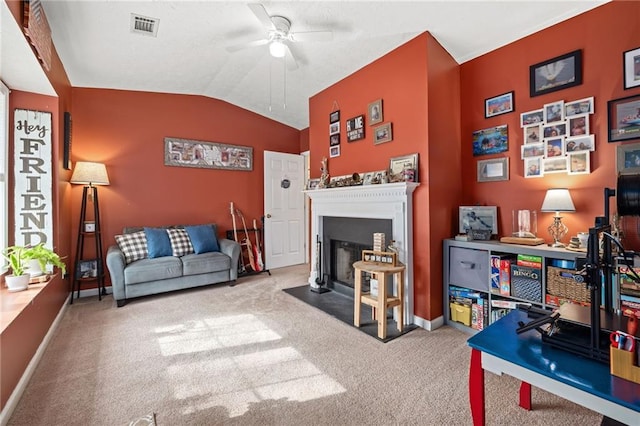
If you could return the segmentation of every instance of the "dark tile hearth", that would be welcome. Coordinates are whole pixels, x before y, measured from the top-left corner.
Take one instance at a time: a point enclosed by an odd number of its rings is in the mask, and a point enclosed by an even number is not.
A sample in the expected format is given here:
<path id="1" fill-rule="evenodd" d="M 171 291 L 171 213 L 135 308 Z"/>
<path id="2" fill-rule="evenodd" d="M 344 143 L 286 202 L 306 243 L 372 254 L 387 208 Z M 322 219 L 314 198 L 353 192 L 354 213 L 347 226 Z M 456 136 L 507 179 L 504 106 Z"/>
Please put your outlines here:
<path id="1" fill-rule="evenodd" d="M 353 327 L 354 303 L 353 299 L 335 291 L 319 294 L 311 291 L 309 285 L 284 289 L 283 291 L 312 306 L 328 314 Z M 385 339 L 379 339 L 377 335 L 377 322 L 372 319 L 370 307 L 363 304 L 361 310 L 361 326 L 359 330 L 385 343 L 410 331 L 418 327 L 412 324 L 405 325 L 402 333 L 397 330 L 397 326 L 391 315 L 391 309 L 388 313 L 387 336 Z"/>

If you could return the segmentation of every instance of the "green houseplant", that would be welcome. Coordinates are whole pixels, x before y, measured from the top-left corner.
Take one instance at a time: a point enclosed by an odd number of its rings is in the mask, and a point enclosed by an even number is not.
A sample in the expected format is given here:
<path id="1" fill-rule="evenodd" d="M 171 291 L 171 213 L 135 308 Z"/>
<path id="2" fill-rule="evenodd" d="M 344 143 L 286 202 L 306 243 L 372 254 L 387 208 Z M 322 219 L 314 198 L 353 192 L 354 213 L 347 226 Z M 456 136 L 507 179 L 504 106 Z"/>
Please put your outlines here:
<path id="1" fill-rule="evenodd" d="M 43 243 L 33 246 L 11 246 L 2 251 L 2 255 L 7 259 L 12 274 L 5 276 L 5 281 L 10 291 L 18 291 L 27 289 L 29 281 L 30 275 L 27 271 L 28 267 L 28 261 L 36 261 L 43 271 L 48 263 L 59 268 L 63 274 L 66 272 L 66 266 L 57 254 L 53 250 L 46 248 Z"/>

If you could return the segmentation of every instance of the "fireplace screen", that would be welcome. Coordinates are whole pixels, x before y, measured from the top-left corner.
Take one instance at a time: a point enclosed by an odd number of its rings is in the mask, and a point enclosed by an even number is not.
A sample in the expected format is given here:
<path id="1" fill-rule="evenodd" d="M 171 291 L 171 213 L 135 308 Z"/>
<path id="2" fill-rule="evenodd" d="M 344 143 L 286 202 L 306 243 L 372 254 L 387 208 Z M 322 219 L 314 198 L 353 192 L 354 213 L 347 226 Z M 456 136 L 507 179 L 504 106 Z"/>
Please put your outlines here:
<path id="1" fill-rule="evenodd" d="M 356 243 L 331 239 L 330 243 L 331 249 L 330 277 L 332 281 L 349 287 L 354 289 L 354 274 L 353 263 L 357 261 L 361 260 L 361 256 L 362 250 L 368 250 L 372 247 Z M 366 284 L 363 281 L 363 286 Z"/>

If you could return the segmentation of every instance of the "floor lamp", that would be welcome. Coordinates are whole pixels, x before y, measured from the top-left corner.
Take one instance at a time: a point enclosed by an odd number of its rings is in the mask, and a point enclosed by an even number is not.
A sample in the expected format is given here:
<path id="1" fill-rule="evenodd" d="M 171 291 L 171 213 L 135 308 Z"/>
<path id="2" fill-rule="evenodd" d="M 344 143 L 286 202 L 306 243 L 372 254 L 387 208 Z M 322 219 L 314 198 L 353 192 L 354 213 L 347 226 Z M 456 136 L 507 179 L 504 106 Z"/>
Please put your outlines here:
<path id="1" fill-rule="evenodd" d="M 80 184 L 84 185 L 80 215 L 74 269 L 73 282 L 70 303 L 73 303 L 73 292 L 77 282 L 77 297 L 79 297 L 80 287 L 79 267 L 84 249 L 84 237 L 91 233 L 94 236 L 97 261 L 97 276 L 99 300 L 101 300 L 101 296 L 106 294 L 106 290 L 104 284 L 104 276 L 103 253 L 101 239 L 100 220 L 98 194 L 96 185 L 108 185 L 110 184 L 105 165 L 101 163 L 89 162 L 77 162 L 74 169 L 70 182 L 72 184 Z M 85 229 L 85 224 L 87 209 L 87 199 L 92 200 L 93 206 L 94 230 Z"/>

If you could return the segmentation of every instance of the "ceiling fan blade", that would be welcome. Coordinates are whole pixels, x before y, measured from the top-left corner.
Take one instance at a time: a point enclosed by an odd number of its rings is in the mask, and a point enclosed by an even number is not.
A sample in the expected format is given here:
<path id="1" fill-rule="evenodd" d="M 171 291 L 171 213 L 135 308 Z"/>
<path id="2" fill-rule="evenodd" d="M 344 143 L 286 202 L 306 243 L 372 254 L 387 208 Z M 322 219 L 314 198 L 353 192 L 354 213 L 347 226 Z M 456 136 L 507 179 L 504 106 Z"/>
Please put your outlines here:
<path id="1" fill-rule="evenodd" d="M 307 32 L 300 32 L 290 33 L 290 37 L 291 41 L 295 42 L 316 41 L 331 41 L 333 38 L 333 31 L 309 31 Z"/>
<path id="2" fill-rule="evenodd" d="M 285 63 L 288 70 L 292 71 L 298 69 L 298 65 L 294 55 L 289 46 L 285 43 L 286 54 L 285 55 Z"/>
<path id="3" fill-rule="evenodd" d="M 266 28 L 271 31 L 275 31 L 276 28 L 270 17 L 263 5 L 259 3 L 249 3 L 248 6 L 257 18 L 262 24 Z"/>
<path id="4" fill-rule="evenodd" d="M 260 39 L 262 40 L 257 40 L 229 46 L 225 47 L 228 52 L 234 52 L 247 48 L 259 46 L 267 44 L 270 41 L 267 39 Z"/>

